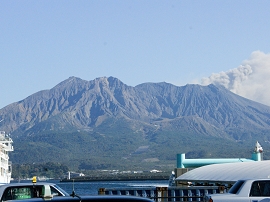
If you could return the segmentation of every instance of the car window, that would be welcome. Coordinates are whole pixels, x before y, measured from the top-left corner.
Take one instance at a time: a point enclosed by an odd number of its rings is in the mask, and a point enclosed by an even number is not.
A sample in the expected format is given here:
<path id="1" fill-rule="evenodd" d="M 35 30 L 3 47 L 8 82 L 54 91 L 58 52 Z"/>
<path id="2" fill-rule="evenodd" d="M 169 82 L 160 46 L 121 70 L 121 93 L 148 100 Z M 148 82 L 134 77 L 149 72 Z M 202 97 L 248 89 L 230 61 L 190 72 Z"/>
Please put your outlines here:
<path id="1" fill-rule="evenodd" d="M 54 187 L 50 186 L 51 194 L 54 196 L 62 196 L 62 194 L 56 189 Z"/>
<path id="2" fill-rule="evenodd" d="M 268 196 L 269 198 L 270 194 L 270 182 L 268 181 L 256 181 L 254 182 L 253 182 L 250 192 L 250 196 L 261 196 L 263 197 Z"/>
<path id="3" fill-rule="evenodd" d="M 240 180 L 238 181 L 230 188 L 229 193 L 234 194 L 236 194 L 242 186 L 244 182 L 245 181 Z"/>
<path id="4" fill-rule="evenodd" d="M 29 186 L 25 186 L 27 187 L 8 187 L 4 192 L 1 200 L 3 201 L 12 200 L 26 199 L 40 197 L 41 191 L 41 187 Z"/>
<path id="5" fill-rule="evenodd" d="M 60 187 L 58 185 L 54 184 L 55 185 L 51 186 L 51 191 L 52 195 L 58 196 L 68 196 L 71 194 L 69 194 L 64 190 Z M 56 195 L 56 191 L 58 194 Z"/>
<path id="6" fill-rule="evenodd" d="M 260 187 L 258 182 L 253 182 L 251 188 L 250 192 L 250 196 L 261 196 L 261 192 Z"/>
<path id="7" fill-rule="evenodd" d="M 270 182 L 266 181 L 263 183 L 262 182 L 263 186 L 261 185 L 263 189 L 262 188 L 262 192 L 263 196 L 270 196 Z"/>

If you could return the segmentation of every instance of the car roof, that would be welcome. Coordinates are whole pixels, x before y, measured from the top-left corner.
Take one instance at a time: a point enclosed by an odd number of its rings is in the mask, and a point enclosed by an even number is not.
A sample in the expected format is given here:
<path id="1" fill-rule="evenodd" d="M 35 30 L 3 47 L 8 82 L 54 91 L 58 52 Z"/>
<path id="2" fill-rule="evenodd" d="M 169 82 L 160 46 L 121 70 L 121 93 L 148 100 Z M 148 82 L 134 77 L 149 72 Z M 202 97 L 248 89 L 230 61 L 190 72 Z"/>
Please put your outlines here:
<path id="1" fill-rule="evenodd" d="M 55 185 L 55 183 L 43 182 L 39 182 L 35 183 L 18 183 L 2 184 L 0 186 L 0 193 L 4 191 L 7 187 L 20 187 L 31 186 L 35 186 L 50 185 Z"/>
<path id="2" fill-rule="evenodd" d="M 45 182 L 40 182 L 34 183 L 26 182 L 24 183 L 14 183 L 4 184 L 0 184 L 0 188 L 1 186 L 5 187 L 18 186 L 27 186 L 31 185 L 29 186 L 34 185 L 55 185 L 55 183 Z"/>

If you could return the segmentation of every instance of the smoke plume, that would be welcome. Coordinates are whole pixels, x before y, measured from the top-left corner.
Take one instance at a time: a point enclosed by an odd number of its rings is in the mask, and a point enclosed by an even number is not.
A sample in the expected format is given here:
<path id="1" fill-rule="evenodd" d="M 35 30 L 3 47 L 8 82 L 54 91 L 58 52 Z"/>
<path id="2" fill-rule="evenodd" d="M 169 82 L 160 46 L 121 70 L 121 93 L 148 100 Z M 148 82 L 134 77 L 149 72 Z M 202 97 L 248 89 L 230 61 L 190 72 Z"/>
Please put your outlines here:
<path id="1" fill-rule="evenodd" d="M 203 78 L 201 82 L 203 86 L 211 83 L 215 84 L 222 85 L 229 90 L 239 95 L 244 97 L 258 102 L 270 106 L 270 54 L 266 54 L 260 51 L 256 51 L 251 54 L 250 58 L 242 62 L 242 64 L 238 67 L 230 70 L 226 72 L 214 73 L 208 78 Z"/>

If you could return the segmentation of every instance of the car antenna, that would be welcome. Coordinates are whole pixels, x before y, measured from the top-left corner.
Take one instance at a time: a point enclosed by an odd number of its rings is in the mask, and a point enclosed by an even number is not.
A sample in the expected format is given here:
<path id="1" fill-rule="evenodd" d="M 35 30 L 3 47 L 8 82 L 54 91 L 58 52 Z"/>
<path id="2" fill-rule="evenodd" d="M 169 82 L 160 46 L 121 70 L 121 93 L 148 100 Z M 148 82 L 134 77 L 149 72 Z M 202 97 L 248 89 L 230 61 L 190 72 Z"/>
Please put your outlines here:
<path id="1" fill-rule="evenodd" d="M 69 195 L 73 197 L 78 197 L 80 200 L 80 202 L 81 202 L 81 199 L 82 198 L 75 193 L 74 184 L 74 180 L 73 178 L 73 183 L 72 184 L 73 188 L 71 189 L 73 189 L 71 194 Z"/>

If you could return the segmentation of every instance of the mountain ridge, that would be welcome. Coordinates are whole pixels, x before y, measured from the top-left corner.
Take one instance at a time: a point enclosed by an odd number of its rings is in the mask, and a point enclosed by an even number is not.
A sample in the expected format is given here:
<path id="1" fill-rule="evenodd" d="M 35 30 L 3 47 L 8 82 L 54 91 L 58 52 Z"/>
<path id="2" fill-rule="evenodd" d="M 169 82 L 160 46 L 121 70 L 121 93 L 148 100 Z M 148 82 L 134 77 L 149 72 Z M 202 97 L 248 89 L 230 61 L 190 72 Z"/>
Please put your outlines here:
<path id="1" fill-rule="evenodd" d="M 105 167 L 123 166 L 126 162 L 129 166 L 133 161 L 142 166 L 148 166 L 142 163 L 148 158 L 158 159 L 163 164 L 173 164 L 174 155 L 179 152 L 177 148 L 192 155 L 209 155 L 208 144 L 218 145 L 210 155 L 219 155 L 224 145 L 231 146 L 236 153 L 240 151 L 239 144 L 246 146 L 257 140 L 267 143 L 270 139 L 270 107 L 247 99 L 237 95 L 220 86 L 211 85 L 205 86 L 190 84 L 180 87 L 165 82 L 140 84 L 134 87 L 126 85 L 118 79 L 113 77 L 101 77 L 90 81 L 86 81 L 76 77 L 70 77 L 48 90 L 43 90 L 33 94 L 22 100 L 0 109 L 0 129 L 10 133 L 14 141 L 15 151 L 11 156 L 17 163 L 32 162 L 33 153 L 38 153 L 35 162 L 56 161 L 56 156 L 63 156 L 63 161 L 78 167 L 82 165 L 93 168 L 102 167 L 100 162 L 109 162 Z M 111 152 L 113 156 L 121 160 L 117 163 L 102 153 Z M 135 151 L 139 148 L 150 148 L 139 154 Z M 96 157 L 85 157 L 88 152 Z M 56 152 L 58 155 L 50 155 L 50 152 Z M 267 148 L 264 156 L 268 158 Z M 194 147 L 188 147 L 189 144 L 198 146 Z M 200 145 L 194 143 L 200 140 Z M 101 144 L 99 148 L 95 143 Z M 22 157 L 21 151 L 25 151 Z M 37 157 L 43 155 L 42 159 Z"/>

